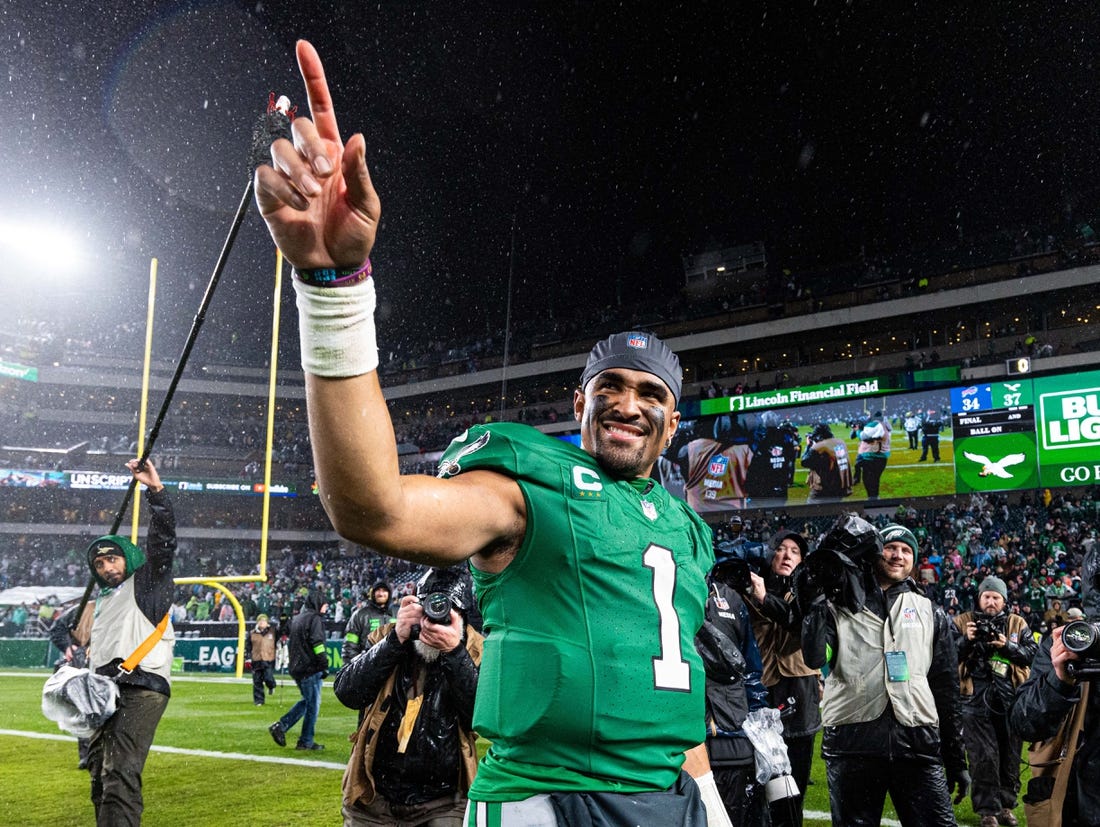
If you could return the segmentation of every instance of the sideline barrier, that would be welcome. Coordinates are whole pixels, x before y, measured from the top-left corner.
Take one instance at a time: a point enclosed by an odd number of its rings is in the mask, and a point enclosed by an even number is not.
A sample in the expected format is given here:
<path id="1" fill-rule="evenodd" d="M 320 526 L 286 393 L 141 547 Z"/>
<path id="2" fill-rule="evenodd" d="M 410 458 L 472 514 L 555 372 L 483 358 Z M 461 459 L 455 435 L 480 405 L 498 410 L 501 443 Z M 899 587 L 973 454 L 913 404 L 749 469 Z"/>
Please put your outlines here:
<path id="1" fill-rule="evenodd" d="M 204 672 L 234 674 L 237 643 L 237 638 L 176 638 L 172 673 Z M 48 640 L 29 638 L 0 638 L 0 668 L 29 668 L 52 667 L 61 654 Z M 334 672 L 343 665 L 341 654 L 342 639 L 328 639 L 325 645 L 329 660 L 329 672 Z"/>

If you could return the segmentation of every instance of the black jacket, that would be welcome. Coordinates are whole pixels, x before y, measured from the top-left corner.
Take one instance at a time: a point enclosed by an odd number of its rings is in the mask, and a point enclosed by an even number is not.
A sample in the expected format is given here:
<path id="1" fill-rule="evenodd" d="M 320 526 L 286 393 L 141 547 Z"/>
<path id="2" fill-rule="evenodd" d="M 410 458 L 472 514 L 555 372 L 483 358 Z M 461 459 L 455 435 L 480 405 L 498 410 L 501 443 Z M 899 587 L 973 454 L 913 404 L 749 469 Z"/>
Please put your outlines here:
<path id="1" fill-rule="evenodd" d="M 1030 677 L 1018 688 L 1009 716 L 1009 726 L 1026 741 L 1038 741 L 1052 737 L 1080 698 L 1080 688 L 1062 682 L 1055 674 L 1051 660 L 1051 639 L 1049 635 L 1042 640 L 1032 663 Z M 1100 720 L 1095 684 L 1090 691 L 1089 708 L 1086 712 L 1081 738 L 1074 762 L 1073 775 L 1063 809 L 1063 825 L 1100 826 Z"/>
<path id="2" fill-rule="evenodd" d="M 307 597 L 305 604 L 291 622 L 288 644 L 289 672 L 294 679 L 299 680 L 319 672 L 326 673 L 328 666 L 328 660 L 325 648 L 325 630 L 320 610 L 325 602 L 318 592 L 311 591 Z"/>
<path id="3" fill-rule="evenodd" d="M 376 632 L 384 637 L 345 665 L 337 674 L 334 684 L 335 695 L 345 706 L 362 711 L 371 706 L 392 676 L 389 710 L 382 724 L 374 753 L 372 772 L 377 790 L 389 803 L 416 804 L 455 792 L 457 782 L 463 734 L 471 730 L 479 672 L 465 642 L 428 663 L 417 653 L 411 640 L 402 645 L 392 624 Z M 423 680 L 420 705 L 408 746 L 401 755 L 396 752 L 397 728 L 405 715 L 407 699 L 419 680 Z"/>
<path id="4" fill-rule="evenodd" d="M 712 766 L 720 767 L 739 766 L 752 762 L 754 753 L 742 726 L 749 712 L 767 706 L 767 690 L 761 682 L 761 660 L 745 604 L 736 591 L 718 580 L 708 579 L 709 592 L 706 604 L 704 624 L 696 635 L 695 647 L 702 659 L 706 676 L 705 683 L 707 738 L 707 748 Z"/>
<path id="5" fill-rule="evenodd" d="M 889 760 L 898 757 L 917 757 L 944 764 L 949 774 L 966 767 L 959 698 L 958 661 L 952 622 L 942 608 L 934 604 L 933 654 L 927 677 L 939 717 L 939 726 L 905 727 L 898 723 L 890 706 L 875 720 L 861 723 L 824 727 L 822 753 L 825 758 L 844 756 L 879 756 Z M 838 637 L 834 618 L 824 602 L 819 602 L 808 611 L 804 620 L 802 638 L 804 660 L 812 669 L 825 666 L 827 646 L 835 653 L 838 649 Z M 911 579 L 894 585 L 885 591 L 878 587 L 871 574 L 867 572 L 866 607 L 884 620 L 896 599 L 906 591 L 923 594 Z"/>

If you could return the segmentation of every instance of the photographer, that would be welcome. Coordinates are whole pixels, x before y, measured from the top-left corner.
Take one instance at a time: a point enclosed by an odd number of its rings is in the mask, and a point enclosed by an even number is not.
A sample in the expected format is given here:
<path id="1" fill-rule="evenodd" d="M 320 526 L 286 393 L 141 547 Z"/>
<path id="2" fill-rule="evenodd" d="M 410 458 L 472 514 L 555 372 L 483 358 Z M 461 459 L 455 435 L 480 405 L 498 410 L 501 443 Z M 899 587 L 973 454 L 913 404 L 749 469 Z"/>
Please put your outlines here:
<path id="1" fill-rule="evenodd" d="M 766 804 L 763 787 L 755 781 L 755 758 L 754 747 L 742 729 L 749 712 L 767 706 L 767 691 L 761 682 L 761 658 L 751 627 L 748 610 L 739 592 L 748 588 L 747 571 L 742 565 L 743 559 L 734 557 L 718 563 L 708 578 L 708 592 L 704 624 L 695 637 L 695 647 L 702 658 L 706 675 L 705 685 L 707 738 L 706 747 L 717 788 L 732 823 L 742 827 L 763 827 L 766 823 Z"/>
<path id="2" fill-rule="evenodd" d="M 807 481 L 810 491 L 806 502 L 817 502 L 836 501 L 851 495 L 853 482 L 850 456 L 844 441 L 835 437 L 828 424 L 820 423 L 806 438 L 806 447 L 801 459 L 801 465 L 809 470 Z"/>
<path id="3" fill-rule="evenodd" d="M 769 692 L 769 705 L 782 710 L 783 733 L 791 765 L 791 772 L 800 792 L 792 807 L 777 808 L 772 814 L 772 827 L 788 824 L 801 825 L 802 798 L 809 780 L 815 735 L 820 729 L 821 672 L 806 665 L 802 655 L 800 635 L 802 620 L 791 585 L 791 576 L 809 552 L 805 537 L 793 531 L 780 531 L 770 540 L 771 560 L 763 574 L 751 573 L 752 592 L 748 601 L 754 633 L 760 650 L 763 665 L 762 680 Z M 788 810 L 793 811 L 793 821 L 786 816 Z"/>
<path id="4" fill-rule="evenodd" d="M 387 824 L 440 827 L 462 827 L 468 791 L 477 769 L 476 733 L 471 730 L 483 638 L 465 623 L 464 615 L 473 600 L 467 573 L 455 567 L 448 569 L 429 569 L 417 584 L 417 595 L 403 597 L 395 621 L 369 633 L 368 649 L 346 664 L 336 677 L 334 691 L 344 706 L 362 711 L 343 784 L 343 813 L 345 826 Z"/>
<path id="5" fill-rule="evenodd" d="M 1095 645 L 1100 606 L 1097 574 L 1100 569 L 1100 546 L 1086 553 L 1081 572 L 1082 602 L 1088 620 L 1056 628 L 1041 641 L 1028 678 L 1017 691 L 1009 717 L 1009 726 L 1022 739 L 1035 742 L 1054 738 L 1076 711 L 1082 713 L 1081 730 L 1073 745 L 1077 749 L 1064 769 L 1068 776 L 1056 779 L 1053 774 L 1037 778 L 1034 771 L 1024 800 L 1031 806 L 1047 806 L 1053 811 L 1049 815 L 1052 825 L 1059 816 L 1061 825 L 1100 826 L 1100 721 L 1096 702 L 1088 695 L 1095 691 L 1095 678 L 1100 672 L 1100 646 Z M 1083 652 L 1072 650 L 1082 648 L 1075 642 L 1070 649 L 1065 642 L 1066 631 L 1083 633 L 1095 642 Z M 1082 666 L 1090 670 L 1085 676 L 1078 673 Z"/>
<path id="6" fill-rule="evenodd" d="M 1023 741 L 1008 728 L 1008 715 L 1016 690 L 1027 678 L 1037 648 L 1024 617 L 1007 611 L 1007 587 L 1000 578 L 989 576 L 979 585 L 978 612 L 965 612 L 954 619 L 958 630 L 959 671 L 963 729 L 973 783 L 971 794 L 974 809 L 981 819 L 981 827 L 995 827 L 999 824 L 1015 827 L 1017 820 L 1013 813 L 1020 787 L 1020 757 Z"/>
<path id="7" fill-rule="evenodd" d="M 969 784 L 959 718 L 958 660 L 951 622 L 941 608 L 931 603 L 911 579 L 918 551 L 915 535 L 902 525 L 888 525 L 879 532 L 856 515 L 846 515 L 823 537 L 798 574 L 796 592 L 801 605 L 806 606 L 802 640 L 806 665 L 817 669 L 829 663 L 822 706 L 823 743 L 833 823 L 853 827 L 880 825 L 885 798 L 889 792 L 903 827 L 946 827 L 956 825 L 951 798 L 951 788 L 958 786 L 957 802 L 964 798 Z"/>

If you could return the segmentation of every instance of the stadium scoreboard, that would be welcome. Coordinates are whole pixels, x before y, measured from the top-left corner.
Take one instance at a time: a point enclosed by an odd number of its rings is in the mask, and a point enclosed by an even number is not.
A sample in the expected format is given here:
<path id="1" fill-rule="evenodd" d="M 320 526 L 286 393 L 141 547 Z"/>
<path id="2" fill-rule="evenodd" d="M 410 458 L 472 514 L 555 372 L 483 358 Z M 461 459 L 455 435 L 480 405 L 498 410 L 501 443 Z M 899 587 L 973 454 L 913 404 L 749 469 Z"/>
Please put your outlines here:
<path id="1" fill-rule="evenodd" d="M 1011 382 L 995 382 L 952 388 L 950 392 L 956 487 L 958 493 L 1033 488 L 1038 482 L 1036 459 L 1035 418 L 1032 383 L 1029 379 Z"/>

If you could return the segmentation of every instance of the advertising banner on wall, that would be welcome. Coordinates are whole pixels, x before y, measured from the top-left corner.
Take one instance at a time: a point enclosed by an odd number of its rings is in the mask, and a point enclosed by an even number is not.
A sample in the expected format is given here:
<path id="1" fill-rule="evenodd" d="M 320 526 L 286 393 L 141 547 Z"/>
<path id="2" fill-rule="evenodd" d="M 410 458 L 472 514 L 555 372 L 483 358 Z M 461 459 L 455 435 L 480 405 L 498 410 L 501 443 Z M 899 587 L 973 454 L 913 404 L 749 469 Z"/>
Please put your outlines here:
<path id="1" fill-rule="evenodd" d="M 1100 481 L 1100 371 L 1033 379 L 1037 417 L 1038 447 L 1041 485 L 1049 487 L 1094 484 Z"/>

